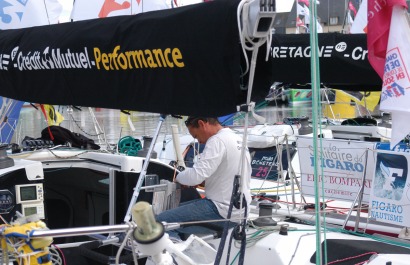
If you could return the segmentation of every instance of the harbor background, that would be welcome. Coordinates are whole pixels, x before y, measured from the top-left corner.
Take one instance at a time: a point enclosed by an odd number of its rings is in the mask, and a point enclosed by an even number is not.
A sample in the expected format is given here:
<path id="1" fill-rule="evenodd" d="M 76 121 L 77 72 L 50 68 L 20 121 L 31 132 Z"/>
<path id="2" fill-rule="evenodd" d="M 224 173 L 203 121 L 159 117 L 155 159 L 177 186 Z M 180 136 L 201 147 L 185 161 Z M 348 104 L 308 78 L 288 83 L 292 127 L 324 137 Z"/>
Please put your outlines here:
<path id="1" fill-rule="evenodd" d="M 129 115 L 124 113 L 119 110 L 98 108 L 86 108 L 88 107 L 75 108 L 68 106 L 54 106 L 56 111 L 58 111 L 64 118 L 60 125 L 68 129 L 73 132 L 82 134 L 87 137 L 92 139 L 98 144 L 100 139 L 98 139 L 95 120 L 103 133 L 107 141 L 111 145 L 115 145 L 123 136 L 130 136 L 140 139 L 144 136 L 153 136 L 158 126 L 160 119 L 160 114 L 134 111 L 130 111 Z M 16 131 L 11 142 L 20 144 L 25 137 L 40 138 L 42 132 L 47 126 L 47 122 L 41 110 L 30 105 L 25 105 L 21 111 Z M 284 118 L 305 116 L 310 118 L 312 113 L 311 104 L 307 103 L 291 106 L 282 102 L 271 102 L 270 104 L 257 110 L 256 113 L 266 119 L 264 123 L 271 124 L 282 122 Z M 160 135 L 171 135 L 171 125 L 176 124 L 180 133 L 187 134 L 187 130 L 184 124 L 185 116 L 180 119 L 167 115 L 161 127 Z M 244 118 L 237 116 L 233 121 L 233 126 L 244 126 Z M 262 123 L 249 115 L 249 124 L 250 126 Z"/>

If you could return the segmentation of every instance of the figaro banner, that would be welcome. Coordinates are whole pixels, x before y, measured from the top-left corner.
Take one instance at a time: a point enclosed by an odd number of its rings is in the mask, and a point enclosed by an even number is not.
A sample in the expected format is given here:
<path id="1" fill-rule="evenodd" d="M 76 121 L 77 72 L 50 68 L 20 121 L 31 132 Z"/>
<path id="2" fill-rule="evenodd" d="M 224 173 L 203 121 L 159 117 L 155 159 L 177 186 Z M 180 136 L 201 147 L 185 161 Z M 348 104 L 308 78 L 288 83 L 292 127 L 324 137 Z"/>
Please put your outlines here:
<path id="1" fill-rule="evenodd" d="M 36 103 L 59 105 L 71 105 L 133 110 L 169 114 L 220 116 L 236 111 L 236 106 L 244 103 L 240 86 L 240 48 L 237 24 L 237 8 L 239 1 L 215 1 L 173 9 L 149 12 L 132 16 L 122 16 L 21 29 L 0 31 L 0 79 L 1 87 L 0 96 Z"/>
<path id="2" fill-rule="evenodd" d="M 364 185 L 363 202 L 368 202 L 372 184 L 375 161 L 374 148 L 374 143 L 369 142 L 353 141 L 330 139 L 322 139 L 322 149 L 319 148 L 318 156 L 319 188 L 324 193 L 320 195 L 329 199 L 339 199 L 353 202 L 356 198 L 362 185 Z M 314 172 L 315 158 L 313 154 L 313 142 L 312 138 L 304 137 L 298 137 L 297 142 L 297 151 L 298 149 L 301 176 L 302 190 L 304 195 L 315 195 L 314 180 Z"/>
<path id="3" fill-rule="evenodd" d="M 408 177 L 410 156 L 407 149 L 400 152 L 394 151 L 384 151 L 378 150 L 375 168 L 372 173 L 374 173 L 374 184 L 371 190 L 370 204 L 370 216 L 375 220 L 387 223 L 405 226 L 408 226 L 410 219 L 410 182 Z"/>
<path id="4" fill-rule="evenodd" d="M 367 49 L 366 34 L 318 33 L 320 73 L 321 82 L 328 87 L 354 91 L 381 91 L 382 81 L 368 61 L 367 54 Z M 270 56 L 271 64 L 271 70 L 273 81 L 286 83 L 299 84 L 304 84 L 311 83 L 310 64 L 311 49 L 310 45 L 309 34 L 274 34 L 272 40 L 272 44 Z"/>

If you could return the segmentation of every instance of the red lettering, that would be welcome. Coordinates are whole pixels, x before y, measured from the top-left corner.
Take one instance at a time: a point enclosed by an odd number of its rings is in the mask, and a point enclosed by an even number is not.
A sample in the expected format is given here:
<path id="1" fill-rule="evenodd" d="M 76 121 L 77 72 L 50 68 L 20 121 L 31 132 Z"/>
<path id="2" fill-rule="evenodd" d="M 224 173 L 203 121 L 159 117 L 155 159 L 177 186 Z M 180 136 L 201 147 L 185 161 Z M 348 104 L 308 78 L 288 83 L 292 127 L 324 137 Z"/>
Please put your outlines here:
<path id="1" fill-rule="evenodd" d="M 405 77 L 404 73 L 403 72 L 399 72 L 401 73 L 396 74 L 396 79 L 398 80 L 406 78 Z"/>
<path id="2" fill-rule="evenodd" d="M 387 79 L 386 77 L 383 83 L 383 86 L 386 86 L 394 82 L 395 78 L 394 80 L 394 77 L 388 77 Z"/>

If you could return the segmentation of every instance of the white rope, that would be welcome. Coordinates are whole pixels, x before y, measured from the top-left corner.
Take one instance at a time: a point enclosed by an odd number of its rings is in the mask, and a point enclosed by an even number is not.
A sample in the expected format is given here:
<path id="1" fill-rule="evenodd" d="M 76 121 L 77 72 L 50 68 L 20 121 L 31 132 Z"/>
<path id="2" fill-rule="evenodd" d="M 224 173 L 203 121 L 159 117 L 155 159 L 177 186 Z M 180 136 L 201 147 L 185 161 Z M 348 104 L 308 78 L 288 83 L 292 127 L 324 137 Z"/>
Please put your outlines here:
<path id="1" fill-rule="evenodd" d="M 269 52 L 271 44 L 272 38 L 272 33 L 271 31 L 267 38 L 260 38 L 255 42 L 252 37 L 249 36 L 246 27 L 243 27 L 243 25 L 248 25 L 249 3 L 253 1 L 244 0 L 239 3 L 237 11 L 237 18 L 238 28 L 242 50 L 244 56 L 246 68 L 244 72 L 241 74 L 241 78 L 248 73 L 249 69 L 249 60 L 247 55 L 246 50 L 251 51 L 258 48 L 266 42 L 267 42 L 266 52 L 267 52 L 266 56 L 266 60 L 268 60 Z"/>
<path id="2" fill-rule="evenodd" d="M 132 222 L 127 222 L 128 227 L 129 225 L 129 230 L 126 235 L 117 252 L 115 262 L 116 265 L 119 265 L 119 261 L 121 253 L 125 246 L 127 241 L 131 234 L 134 230 L 134 226 Z M 137 265 L 139 264 L 137 263 L 136 263 Z M 133 252 L 134 254 L 134 249 Z"/>

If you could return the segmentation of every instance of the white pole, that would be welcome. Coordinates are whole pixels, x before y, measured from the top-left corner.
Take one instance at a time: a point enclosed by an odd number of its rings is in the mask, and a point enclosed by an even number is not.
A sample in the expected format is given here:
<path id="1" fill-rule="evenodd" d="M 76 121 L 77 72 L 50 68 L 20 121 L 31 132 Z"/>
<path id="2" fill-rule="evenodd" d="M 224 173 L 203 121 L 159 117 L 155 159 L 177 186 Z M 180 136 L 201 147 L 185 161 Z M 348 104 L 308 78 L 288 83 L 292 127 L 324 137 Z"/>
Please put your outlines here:
<path id="1" fill-rule="evenodd" d="M 171 125 L 172 133 L 173 143 L 177 161 L 178 166 L 186 167 L 182 156 L 180 141 L 179 131 L 177 125 L 173 124 Z"/>

